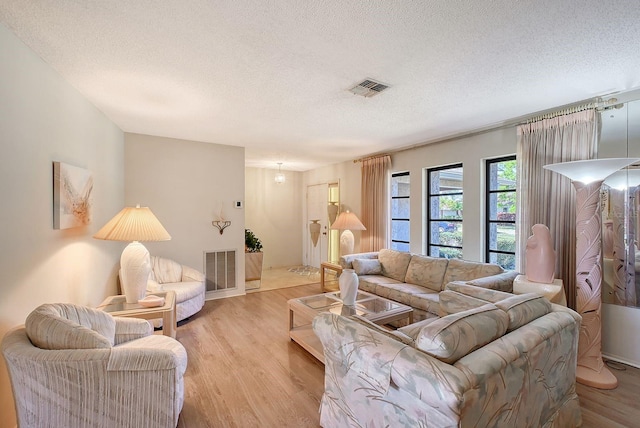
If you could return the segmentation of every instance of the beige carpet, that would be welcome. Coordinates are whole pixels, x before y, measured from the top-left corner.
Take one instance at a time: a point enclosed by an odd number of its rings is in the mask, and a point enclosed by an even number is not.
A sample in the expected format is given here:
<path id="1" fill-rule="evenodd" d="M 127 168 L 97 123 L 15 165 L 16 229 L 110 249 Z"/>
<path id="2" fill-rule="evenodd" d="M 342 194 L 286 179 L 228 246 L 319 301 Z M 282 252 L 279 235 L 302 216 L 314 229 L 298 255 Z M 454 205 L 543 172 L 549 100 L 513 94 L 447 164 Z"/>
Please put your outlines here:
<path id="1" fill-rule="evenodd" d="M 319 270 L 316 268 L 301 266 L 296 266 L 292 267 L 285 267 L 263 270 L 262 275 L 262 279 L 258 281 L 246 281 L 246 292 L 251 293 L 310 284 L 318 283 L 318 293 L 320 293 L 320 286 L 319 288 L 320 277 Z M 327 277 L 329 285 L 334 281 L 337 288 L 337 282 L 335 279 L 335 275 L 331 276 L 327 271 Z"/>

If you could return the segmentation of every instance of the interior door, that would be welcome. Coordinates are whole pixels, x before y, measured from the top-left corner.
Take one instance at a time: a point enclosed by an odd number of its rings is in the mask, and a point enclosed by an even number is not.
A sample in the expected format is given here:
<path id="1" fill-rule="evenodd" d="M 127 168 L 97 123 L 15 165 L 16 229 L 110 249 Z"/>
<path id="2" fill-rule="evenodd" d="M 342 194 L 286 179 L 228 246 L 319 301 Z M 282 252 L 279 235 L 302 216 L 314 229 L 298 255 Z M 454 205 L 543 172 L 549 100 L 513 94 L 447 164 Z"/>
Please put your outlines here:
<path id="1" fill-rule="evenodd" d="M 305 264 L 313 267 L 320 268 L 320 263 L 328 261 L 328 215 L 327 211 L 328 201 L 328 183 L 308 186 L 307 191 L 307 217 L 305 227 L 305 231 L 306 235 L 305 240 L 307 243 L 306 247 Z M 313 220 L 317 220 L 320 225 L 320 233 L 316 244 L 314 245 L 309 227 L 313 222 Z"/>

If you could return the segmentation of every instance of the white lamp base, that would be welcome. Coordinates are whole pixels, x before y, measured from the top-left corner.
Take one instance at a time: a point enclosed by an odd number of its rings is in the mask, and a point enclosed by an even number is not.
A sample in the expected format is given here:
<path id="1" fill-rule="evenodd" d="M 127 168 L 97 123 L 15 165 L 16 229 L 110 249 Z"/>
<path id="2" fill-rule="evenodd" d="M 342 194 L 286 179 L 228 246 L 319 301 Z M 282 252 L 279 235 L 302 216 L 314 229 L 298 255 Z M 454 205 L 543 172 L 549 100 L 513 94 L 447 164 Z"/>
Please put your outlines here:
<path id="1" fill-rule="evenodd" d="M 342 233 L 340 237 L 340 254 L 345 255 L 352 254 L 354 250 L 354 237 L 353 233 L 349 230 L 345 229 Z"/>
<path id="2" fill-rule="evenodd" d="M 121 280 L 122 290 L 125 296 L 127 303 L 136 303 L 145 296 L 147 284 L 151 268 L 150 258 L 148 250 L 139 241 L 134 241 L 127 246 L 122 253 L 120 262 L 121 266 Z"/>

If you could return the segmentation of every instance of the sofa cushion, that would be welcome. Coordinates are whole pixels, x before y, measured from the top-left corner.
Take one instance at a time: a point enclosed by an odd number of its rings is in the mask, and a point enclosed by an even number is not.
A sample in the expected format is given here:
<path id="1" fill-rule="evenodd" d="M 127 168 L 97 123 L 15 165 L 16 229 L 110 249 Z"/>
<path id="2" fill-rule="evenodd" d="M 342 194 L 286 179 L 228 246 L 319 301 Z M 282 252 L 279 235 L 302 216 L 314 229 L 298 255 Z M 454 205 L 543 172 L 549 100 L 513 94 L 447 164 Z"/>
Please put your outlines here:
<path id="1" fill-rule="evenodd" d="M 195 297 L 205 293 L 205 286 L 203 282 L 195 282 L 184 282 L 166 283 L 162 284 L 164 292 L 171 290 L 175 292 L 176 296 L 176 303 L 181 303 L 189 300 Z"/>
<path id="2" fill-rule="evenodd" d="M 382 274 L 388 277 L 402 282 L 405 278 L 408 267 L 412 257 L 410 253 L 387 249 L 381 249 L 377 255 L 382 267 Z"/>
<path id="3" fill-rule="evenodd" d="M 495 306 L 505 311 L 509 317 L 509 322 L 508 331 L 512 331 L 552 311 L 551 303 L 546 298 L 534 293 L 526 293 L 528 294 L 516 295 L 508 298 L 496 303 Z"/>
<path id="4" fill-rule="evenodd" d="M 352 263 L 354 271 L 358 275 L 378 275 L 382 274 L 382 268 L 380 263 L 378 259 L 354 259 Z"/>
<path id="5" fill-rule="evenodd" d="M 383 284 L 398 284 L 402 283 L 402 282 L 380 275 L 364 275 L 359 277 L 359 289 L 365 291 L 375 294 L 377 294 L 377 289 L 378 285 Z"/>
<path id="6" fill-rule="evenodd" d="M 406 305 L 410 305 L 412 295 L 424 293 L 429 290 L 424 287 L 412 284 L 400 283 L 395 283 L 391 284 L 379 284 L 376 288 L 376 294 L 382 297 L 402 303 Z"/>
<path id="7" fill-rule="evenodd" d="M 498 265 L 487 263 L 472 262 L 456 259 L 450 259 L 448 263 L 443 282 L 446 284 L 453 281 L 466 281 L 488 276 L 496 275 L 505 271 Z"/>
<path id="8" fill-rule="evenodd" d="M 30 313 L 25 322 L 26 332 L 31 342 L 36 346 L 42 349 L 54 350 L 71 349 L 86 349 L 109 348 L 114 345 L 115 333 L 115 321 L 111 315 L 95 309 L 69 304 L 43 304 Z"/>
<path id="9" fill-rule="evenodd" d="M 513 296 L 513 294 L 509 293 L 485 288 L 473 286 L 465 282 L 458 281 L 449 283 L 445 286 L 445 289 L 454 291 L 489 302 L 495 303 Z"/>
<path id="10" fill-rule="evenodd" d="M 409 304 L 411 307 L 425 311 L 436 316 L 440 316 L 439 303 L 439 293 L 431 290 L 426 290 L 424 293 L 414 294 L 410 296 Z"/>
<path id="11" fill-rule="evenodd" d="M 473 279 L 474 280 L 467 281 L 468 284 L 479 287 L 490 289 L 498 290 L 506 292 L 513 292 L 513 283 L 515 279 L 520 273 L 516 271 L 507 271 L 502 273 L 485 277 Z"/>
<path id="12" fill-rule="evenodd" d="M 443 317 L 432 322 L 421 329 L 416 339 L 416 347 L 426 353 L 448 364 L 452 364 L 462 357 L 502 336 L 506 332 L 509 322 L 509 318 L 506 312 L 489 303 L 483 306 Z"/>
<path id="13" fill-rule="evenodd" d="M 449 259 L 441 258 L 437 258 L 420 255 L 412 255 L 404 280 L 407 283 L 414 284 L 429 288 L 434 291 L 440 291 L 444 288 L 443 280 Z"/>

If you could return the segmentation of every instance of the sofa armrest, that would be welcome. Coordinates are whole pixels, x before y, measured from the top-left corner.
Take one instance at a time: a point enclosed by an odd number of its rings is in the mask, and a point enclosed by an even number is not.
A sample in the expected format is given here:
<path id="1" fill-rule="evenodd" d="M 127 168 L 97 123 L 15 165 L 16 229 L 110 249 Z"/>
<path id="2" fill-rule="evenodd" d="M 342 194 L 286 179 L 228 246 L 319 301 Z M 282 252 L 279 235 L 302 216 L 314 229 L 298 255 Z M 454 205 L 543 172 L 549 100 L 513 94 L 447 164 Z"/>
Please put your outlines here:
<path id="1" fill-rule="evenodd" d="M 516 271 L 506 271 L 499 274 L 492 275 L 466 281 L 466 283 L 478 287 L 511 293 L 513 290 L 513 282 L 520 273 Z"/>
<path id="2" fill-rule="evenodd" d="M 152 335 L 140 339 L 124 343 L 111 349 L 111 353 L 107 365 L 107 371 L 145 371 L 168 370 L 176 369 L 179 373 L 184 374 L 187 364 L 187 356 L 185 348 L 176 340 L 166 336 L 156 335 Z"/>
<path id="3" fill-rule="evenodd" d="M 378 259 L 378 252 L 367 252 L 365 253 L 360 253 L 345 255 L 340 257 L 339 261 L 339 265 L 344 269 L 354 269 L 352 264 L 353 260 L 358 259 Z"/>
<path id="4" fill-rule="evenodd" d="M 182 268 L 182 282 L 203 282 L 205 278 L 203 273 L 191 267 L 183 265 Z"/>
<path id="5" fill-rule="evenodd" d="M 115 323 L 115 329 L 114 344 L 117 345 L 133 340 L 148 336 L 153 333 L 153 328 L 149 321 L 143 319 L 135 318 L 114 317 Z"/>

